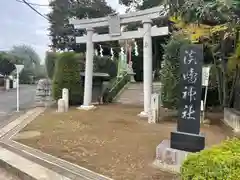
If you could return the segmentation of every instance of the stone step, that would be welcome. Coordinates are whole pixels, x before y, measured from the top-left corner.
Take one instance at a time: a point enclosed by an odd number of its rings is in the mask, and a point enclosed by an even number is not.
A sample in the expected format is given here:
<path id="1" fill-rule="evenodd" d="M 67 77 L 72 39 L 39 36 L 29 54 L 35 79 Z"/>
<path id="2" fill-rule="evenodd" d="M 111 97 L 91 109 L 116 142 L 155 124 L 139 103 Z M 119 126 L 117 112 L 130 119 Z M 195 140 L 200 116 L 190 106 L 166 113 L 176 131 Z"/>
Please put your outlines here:
<path id="1" fill-rule="evenodd" d="M 131 83 L 121 94 L 117 99 L 116 101 L 117 103 L 126 104 L 139 105 L 143 105 L 144 101 L 143 83 Z M 161 85 L 162 84 L 158 82 L 154 82 L 153 85 L 153 93 L 160 93 Z"/>

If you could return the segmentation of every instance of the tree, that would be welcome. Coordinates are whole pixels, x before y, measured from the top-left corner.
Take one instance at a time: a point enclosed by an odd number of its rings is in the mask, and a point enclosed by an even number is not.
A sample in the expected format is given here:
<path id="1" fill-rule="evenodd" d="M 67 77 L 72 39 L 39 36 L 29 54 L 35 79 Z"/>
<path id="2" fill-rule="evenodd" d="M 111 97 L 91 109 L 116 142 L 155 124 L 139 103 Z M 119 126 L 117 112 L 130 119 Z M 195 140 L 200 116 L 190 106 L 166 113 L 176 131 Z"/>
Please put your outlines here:
<path id="1" fill-rule="evenodd" d="M 108 6 L 105 0 L 91 0 L 93 1 L 85 0 L 72 0 L 68 1 L 64 0 L 53 0 L 50 4 L 50 5 L 52 9 L 51 13 L 48 15 L 50 22 L 50 29 L 49 27 L 52 44 L 52 48 L 61 50 L 68 49 L 74 50 L 76 51 L 84 51 L 85 47 L 84 45 L 80 47 L 75 44 L 75 40 L 74 36 L 77 35 L 76 36 L 80 35 L 84 33 L 84 31 L 79 31 L 75 32 L 73 26 L 69 24 L 68 18 L 75 17 L 80 19 L 87 18 L 93 18 L 102 17 L 114 12 L 112 8 Z M 79 48 L 82 48 L 82 50 L 79 50 Z"/>
<path id="2" fill-rule="evenodd" d="M 31 83 L 33 78 L 33 77 L 40 78 L 44 72 L 42 72 L 42 69 L 40 63 L 40 57 L 32 47 L 27 45 L 20 45 L 18 46 L 13 46 L 13 48 L 7 53 L 10 55 L 14 57 L 15 57 L 16 60 L 15 60 L 17 64 L 23 64 L 24 66 L 24 68 L 20 75 L 20 82 L 23 83 Z"/>
<path id="3" fill-rule="evenodd" d="M 11 56 L 5 52 L 1 52 L 0 55 L 0 74 L 5 75 L 10 75 L 12 71 L 13 72 L 15 70 L 15 66 L 13 62 L 11 60 Z"/>
<path id="4" fill-rule="evenodd" d="M 180 15 L 185 22 L 190 23 L 195 22 L 199 24 L 203 24 L 212 25 L 212 26 L 221 24 L 235 22 L 235 24 L 238 20 L 238 16 L 237 14 L 239 6 L 239 5 L 238 1 L 233 0 L 231 4 L 227 4 L 223 1 L 215 0 L 208 1 L 200 0 L 195 1 L 187 0 L 188 1 L 184 1 L 184 4 L 177 8 L 178 15 Z"/>
<path id="5" fill-rule="evenodd" d="M 209 1 L 199 0 L 195 1 L 187 0 L 183 4 L 179 5 L 172 5 L 171 14 L 173 16 L 178 18 L 183 25 L 179 30 L 185 31 L 188 24 L 193 24 L 201 29 L 201 25 L 202 26 L 208 27 L 209 31 L 205 35 L 205 37 L 200 34 L 195 34 L 192 36 L 199 36 L 197 43 L 201 43 L 210 49 L 213 58 L 212 65 L 213 63 L 212 71 L 216 77 L 218 90 L 219 101 L 222 107 L 230 106 L 233 93 L 234 89 L 234 80 L 233 76 L 229 78 L 227 67 L 228 62 L 231 55 L 234 51 L 236 47 L 237 42 L 239 42 L 239 25 L 240 21 L 239 5 L 239 1 L 229 1 L 207 0 Z M 232 84 L 232 88 L 229 88 L 229 84 Z"/>
<path id="6" fill-rule="evenodd" d="M 13 46 L 12 50 L 9 53 L 14 56 L 21 62 L 18 62 L 23 64 L 25 69 L 37 70 L 36 69 L 40 66 L 40 58 L 38 54 L 36 52 L 31 46 L 25 45 L 21 45 L 17 46 Z"/>

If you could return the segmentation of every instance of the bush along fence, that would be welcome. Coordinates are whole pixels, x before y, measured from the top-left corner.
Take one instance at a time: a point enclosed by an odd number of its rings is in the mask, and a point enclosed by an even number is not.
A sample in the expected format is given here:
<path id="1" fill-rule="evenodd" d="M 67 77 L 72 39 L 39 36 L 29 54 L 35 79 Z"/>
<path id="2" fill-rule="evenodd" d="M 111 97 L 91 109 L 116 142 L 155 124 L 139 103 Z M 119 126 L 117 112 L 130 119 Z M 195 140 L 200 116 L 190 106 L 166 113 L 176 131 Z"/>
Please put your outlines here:
<path id="1" fill-rule="evenodd" d="M 225 141 L 221 144 L 194 154 L 189 155 L 183 164 L 181 168 L 181 174 L 182 180 L 239 180 L 240 178 L 240 139 L 235 138 L 231 139 Z"/>

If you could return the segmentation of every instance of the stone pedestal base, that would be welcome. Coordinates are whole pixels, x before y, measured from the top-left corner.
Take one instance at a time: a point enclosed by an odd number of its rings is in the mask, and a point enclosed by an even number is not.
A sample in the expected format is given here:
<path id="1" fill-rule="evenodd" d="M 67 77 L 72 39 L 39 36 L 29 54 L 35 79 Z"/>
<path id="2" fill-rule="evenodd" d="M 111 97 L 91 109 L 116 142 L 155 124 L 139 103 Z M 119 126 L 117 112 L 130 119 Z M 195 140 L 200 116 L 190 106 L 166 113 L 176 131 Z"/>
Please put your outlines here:
<path id="1" fill-rule="evenodd" d="M 82 110 L 86 110 L 86 111 L 95 109 L 97 107 L 93 105 L 87 106 L 81 105 L 81 106 L 76 109 Z"/>
<path id="2" fill-rule="evenodd" d="M 137 115 L 140 117 L 143 118 L 148 118 L 148 113 L 147 113 L 143 111 Z"/>
<path id="3" fill-rule="evenodd" d="M 233 131 L 238 132 L 240 131 L 240 111 L 237 110 L 232 108 L 224 108 L 224 117 L 223 121 L 225 124 L 233 129 Z"/>
<path id="4" fill-rule="evenodd" d="M 205 145 L 205 137 L 201 135 L 187 133 L 179 132 L 171 132 L 171 148 L 172 148 L 185 151 L 192 152 L 198 152 L 204 149 Z"/>
<path id="5" fill-rule="evenodd" d="M 134 75 L 131 75 L 130 80 L 131 83 L 135 83 L 136 82 L 134 78 Z"/>
<path id="6" fill-rule="evenodd" d="M 136 82 L 134 78 L 135 73 L 133 72 L 128 73 L 130 76 L 130 81 L 131 83 L 135 83 Z"/>
<path id="7" fill-rule="evenodd" d="M 154 162 L 152 163 L 157 167 L 161 169 L 161 170 L 175 173 L 179 173 L 180 171 L 181 166 L 183 162 L 186 158 L 188 154 L 188 152 L 175 149 L 171 148 L 170 145 L 170 140 L 164 140 L 157 146 L 156 151 L 156 158 Z"/>

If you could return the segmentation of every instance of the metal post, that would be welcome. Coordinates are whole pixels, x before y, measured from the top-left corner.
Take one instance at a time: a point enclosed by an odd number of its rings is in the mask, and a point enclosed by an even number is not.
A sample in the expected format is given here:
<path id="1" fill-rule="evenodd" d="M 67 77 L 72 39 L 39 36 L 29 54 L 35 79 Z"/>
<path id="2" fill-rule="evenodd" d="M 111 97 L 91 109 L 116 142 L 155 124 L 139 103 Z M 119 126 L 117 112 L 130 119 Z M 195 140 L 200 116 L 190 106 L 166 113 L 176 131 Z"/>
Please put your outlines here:
<path id="1" fill-rule="evenodd" d="M 19 72 L 18 68 L 16 68 L 17 72 L 17 112 L 19 112 Z"/>
<path id="2" fill-rule="evenodd" d="M 204 123 L 205 114 L 205 110 L 207 97 L 208 87 L 207 85 L 205 88 L 205 94 L 204 98 L 203 109 L 202 120 Z"/>

